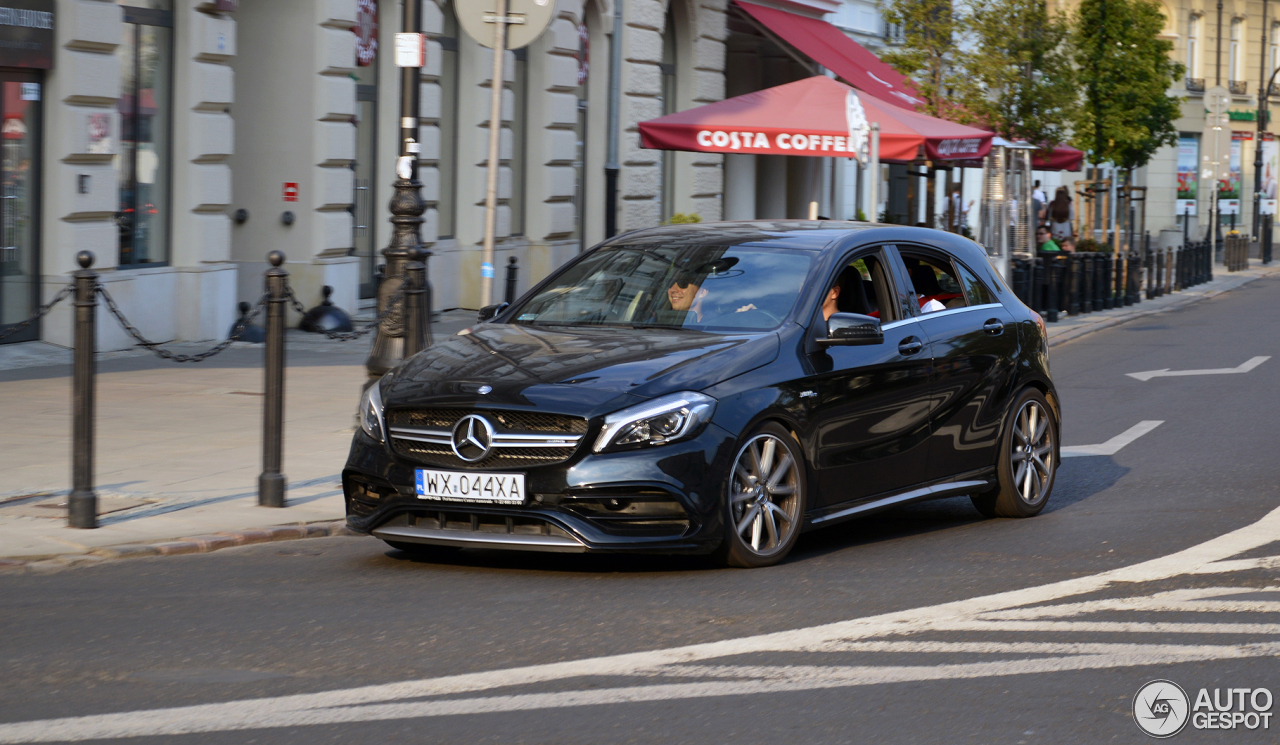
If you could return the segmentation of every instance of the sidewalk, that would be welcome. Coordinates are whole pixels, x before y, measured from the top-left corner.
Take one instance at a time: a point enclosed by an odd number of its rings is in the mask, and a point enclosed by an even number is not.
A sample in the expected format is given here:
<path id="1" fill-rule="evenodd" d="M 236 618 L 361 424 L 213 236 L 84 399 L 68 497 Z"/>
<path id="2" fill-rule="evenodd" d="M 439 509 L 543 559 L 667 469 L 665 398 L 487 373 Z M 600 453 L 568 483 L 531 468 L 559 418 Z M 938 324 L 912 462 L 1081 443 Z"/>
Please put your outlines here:
<path id="1" fill-rule="evenodd" d="M 200 552 L 249 543 L 344 534 L 340 472 L 348 451 L 371 338 L 343 343 L 292 330 L 287 339 L 284 468 L 288 484 L 286 509 L 258 508 L 255 489 L 261 465 L 262 348 L 240 343 L 205 363 L 181 365 L 157 359 L 145 350 L 103 353 L 98 364 L 95 481 L 101 513 L 97 530 L 67 528 L 65 500 L 70 478 L 70 351 L 39 342 L 0 346 L 0 404 L 7 425 L 0 437 L 0 569 L 45 571 L 121 557 Z M 1280 271 L 1279 263 L 1229 274 L 1215 266 L 1215 281 L 1132 306 L 1069 317 L 1048 325 L 1052 347 L 1100 330 L 1203 300 Z M 445 313 L 432 327 L 438 338 L 474 324 L 474 312 Z M 172 349 L 189 353 L 209 346 L 181 344 Z"/>

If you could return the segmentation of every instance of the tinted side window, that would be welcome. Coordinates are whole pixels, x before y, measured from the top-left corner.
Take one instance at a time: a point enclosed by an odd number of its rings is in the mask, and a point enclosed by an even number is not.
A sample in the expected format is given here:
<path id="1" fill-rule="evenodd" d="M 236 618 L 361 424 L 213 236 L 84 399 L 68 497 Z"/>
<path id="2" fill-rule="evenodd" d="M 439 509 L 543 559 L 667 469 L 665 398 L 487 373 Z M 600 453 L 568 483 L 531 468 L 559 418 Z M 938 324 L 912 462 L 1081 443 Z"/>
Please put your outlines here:
<path id="1" fill-rule="evenodd" d="M 942 259 L 926 254 L 903 250 L 901 255 L 913 289 L 923 313 L 934 312 L 945 309 L 966 307 L 965 293 L 951 261 Z"/>
<path id="2" fill-rule="evenodd" d="M 982 305 L 996 302 L 990 290 L 971 272 L 965 266 L 956 263 L 961 281 L 970 305 Z"/>

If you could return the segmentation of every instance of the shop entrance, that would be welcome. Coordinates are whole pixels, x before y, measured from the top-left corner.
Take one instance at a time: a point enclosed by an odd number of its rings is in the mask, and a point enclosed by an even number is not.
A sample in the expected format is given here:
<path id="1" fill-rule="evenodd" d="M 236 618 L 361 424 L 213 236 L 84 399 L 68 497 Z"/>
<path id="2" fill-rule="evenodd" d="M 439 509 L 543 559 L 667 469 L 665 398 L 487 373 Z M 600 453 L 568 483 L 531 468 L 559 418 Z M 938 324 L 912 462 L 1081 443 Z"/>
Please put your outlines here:
<path id="1" fill-rule="evenodd" d="M 0 331 L 33 316 L 39 302 L 39 194 L 42 75 L 35 71 L 0 70 Z M 34 325 L 5 338 L 4 343 L 39 339 L 39 325 Z"/>

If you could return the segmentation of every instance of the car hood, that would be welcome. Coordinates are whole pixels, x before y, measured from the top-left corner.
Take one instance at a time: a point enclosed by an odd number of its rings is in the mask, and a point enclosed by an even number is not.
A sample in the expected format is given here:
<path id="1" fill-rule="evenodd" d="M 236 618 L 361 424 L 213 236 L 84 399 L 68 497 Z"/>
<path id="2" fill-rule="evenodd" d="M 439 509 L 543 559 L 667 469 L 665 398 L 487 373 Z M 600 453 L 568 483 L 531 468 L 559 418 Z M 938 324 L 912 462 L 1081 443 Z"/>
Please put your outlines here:
<path id="1" fill-rule="evenodd" d="M 396 370 L 382 394 L 388 408 L 429 402 L 434 404 L 531 407 L 590 417 L 603 414 L 645 399 L 679 390 L 700 390 L 771 362 L 778 355 L 779 343 L 775 333 L 721 335 L 694 331 L 660 329 L 535 327 L 526 325 L 484 323 L 465 334 L 439 340 Z M 484 385 L 491 389 L 483 395 L 479 392 Z"/>

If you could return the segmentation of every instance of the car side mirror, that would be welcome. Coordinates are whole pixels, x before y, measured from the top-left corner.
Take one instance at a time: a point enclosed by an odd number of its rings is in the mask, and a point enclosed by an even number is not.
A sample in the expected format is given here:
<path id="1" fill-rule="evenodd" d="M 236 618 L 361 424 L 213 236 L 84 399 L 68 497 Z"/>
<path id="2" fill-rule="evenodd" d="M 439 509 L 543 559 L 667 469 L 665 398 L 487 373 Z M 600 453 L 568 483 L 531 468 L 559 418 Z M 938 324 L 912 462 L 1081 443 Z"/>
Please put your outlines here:
<path id="1" fill-rule="evenodd" d="M 485 322 L 490 320 L 495 317 L 508 307 L 509 303 L 504 302 L 482 307 L 478 312 L 478 322 Z"/>
<path id="2" fill-rule="evenodd" d="M 879 319 L 865 315 L 853 313 L 833 313 L 827 322 L 827 338 L 817 340 L 819 344 L 829 346 L 851 346 L 882 344 L 884 338 Z"/>

